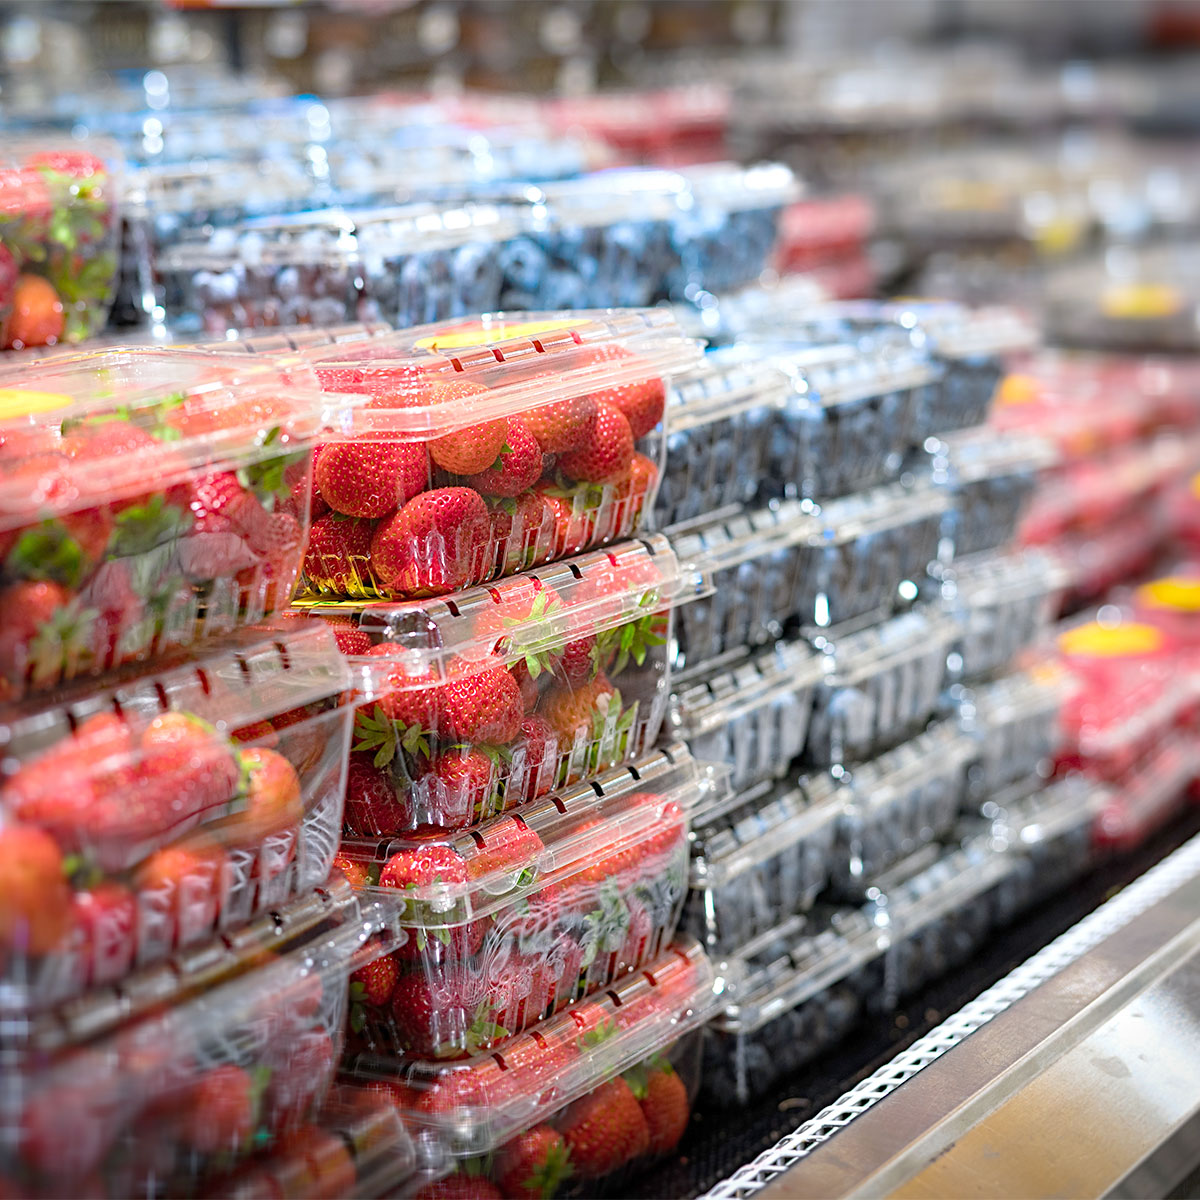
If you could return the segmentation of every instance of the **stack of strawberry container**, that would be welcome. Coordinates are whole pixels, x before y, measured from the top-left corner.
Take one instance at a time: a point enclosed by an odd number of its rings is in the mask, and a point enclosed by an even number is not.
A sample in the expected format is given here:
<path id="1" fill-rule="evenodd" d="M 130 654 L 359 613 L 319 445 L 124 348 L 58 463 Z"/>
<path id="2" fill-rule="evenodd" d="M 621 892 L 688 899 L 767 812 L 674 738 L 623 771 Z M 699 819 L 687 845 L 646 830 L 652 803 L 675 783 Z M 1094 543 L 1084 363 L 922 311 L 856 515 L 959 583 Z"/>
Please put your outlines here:
<path id="1" fill-rule="evenodd" d="M 196 1194 L 209 1176 L 301 1126 L 319 1107 L 340 1054 L 351 972 L 388 948 L 385 920 L 329 875 L 340 831 L 351 710 L 342 700 L 352 677 L 329 632 L 272 619 L 287 603 L 307 537 L 312 453 L 324 423 L 321 392 L 251 361 L 128 351 L 45 361 L 0 395 L 0 543 L 4 575 L 0 640 L 0 1176 L 5 1190 L 22 1196 Z"/>
<path id="2" fill-rule="evenodd" d="M 709 588 L 703 571 L 683 563 L 663 535 L 639 535 L 655 503 L 662 460 L 666 379 L 694 365 L 700 351 L 665 311 L 618 311 L 467 320 L 303 351 L 330 396 L 366 397 L 350 409 L 351 428 L 320 446 L 314 477 L 314 519 L 295 620 L 331 628 L 353 678 L 355 710 L 339 865 L 362 896 L 390 910 L 400 935 L 395 950 L 354 977 L 346 1074 L 390 1098 L 405 1117 L 427 1176 L 450 1154 L 453 1176 L 491 1174 L 490 1194 L 519 1195 L 530 1177 L 552 1189 L 568 1172 L 592 1185 L 677 1144 L 689 1114 L 684 1065 L 696 1052 L 680 1040 L 707 1018 L 721 983 L 699 947 L 676 937 L 686 886 L 691 812 L 719 791 L 721 780 L 679 745 L 654 750 L 667 706 L 675 607 Z"/>

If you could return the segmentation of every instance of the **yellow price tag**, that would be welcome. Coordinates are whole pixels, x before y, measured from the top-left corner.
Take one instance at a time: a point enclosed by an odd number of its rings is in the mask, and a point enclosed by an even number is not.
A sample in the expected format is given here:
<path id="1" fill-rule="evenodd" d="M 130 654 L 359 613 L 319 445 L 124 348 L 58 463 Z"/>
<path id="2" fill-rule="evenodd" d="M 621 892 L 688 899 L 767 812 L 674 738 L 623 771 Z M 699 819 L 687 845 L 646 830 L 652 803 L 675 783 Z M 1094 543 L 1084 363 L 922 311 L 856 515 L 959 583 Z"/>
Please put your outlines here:
<path id="1" fill-rule="evenodd" d="M 457 332 L 451 331 L 421 340 L 416 343 L 417 348 L 441 351 L 479 347 L 500 341 L 523 337 L 532 338 L 542 334 L 571 328 L 574 323 L 567 321 L 499 323 L 486 327 L 479 326 Z"/>
<path id="2" fill-rule="evenodd" d="M 1147 583 L 1138 589 L 1136 594 L 1147 606 L 1189 613 L 1200 612 L 1200 579 L 1180 577 L 1167 577 Z"/>
<path id="3" fill-rule="evenodd" d="M 1168 285 L 1144 283 L 1108 287 L 1101 297 L 1101 308 L 1105 316 L 1118 319 L 1143 320 L 1161 319 L 1175 315 L 1183 306 L 1183 298 L 1179 290 Z"/>
<path id="4" fill-rule="evenodd" d="M 1139 623 L 1130 623 L 1109 627 L 1093 622 L 1065 632 L 1058 639 L 1059 648 L 1066 654 L 1091 657 L 1112 658 L 1147 654 L 1159 650 L 1163 643 L 1163 634 L 1152 626 Z"/>
<path id="5" fill-rule="evenodd" d="M 65 394 L 12 388 L 14 389 L 0 389 L 0 420 L 8 420 L 69 406 L 74 403 L 73 398 Z"/>
<path id="6" fill-rule="evenodd" d="M 1031 403 L 1038 399 L 1041 392 L 1039 381 L 1033 376 L 1017 374 L 1010 374 L 1003 379 L 996 392 L 996 403 L 1005 406 L 1013 406 Z"/>

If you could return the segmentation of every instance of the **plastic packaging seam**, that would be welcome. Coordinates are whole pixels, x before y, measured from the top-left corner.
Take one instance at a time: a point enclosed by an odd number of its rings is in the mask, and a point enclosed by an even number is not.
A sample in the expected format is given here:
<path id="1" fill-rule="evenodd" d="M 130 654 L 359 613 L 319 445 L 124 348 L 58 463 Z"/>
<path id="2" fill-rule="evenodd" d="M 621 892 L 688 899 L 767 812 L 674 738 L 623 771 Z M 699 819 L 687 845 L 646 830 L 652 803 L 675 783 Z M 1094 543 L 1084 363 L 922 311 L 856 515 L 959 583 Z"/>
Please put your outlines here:
<path id="1" fill-rule="evenodd" d="M 855 371 L 855 378 L 839 379 L 823 371 L 824 364 L 806 365 L 802 355 L 789 355 L 784 352 L 770 353 L 770 346 L 763 346 L 769 362 L 787 375 L 795 395 L 822 409 L 836 407 L 867 398 L 882 396 L 927 385 L 941 378 L 942 368 L 932 360 L 910 353 L 907 361 L 897 362 L 884 358 L 873 364 L 875 371 L 863 379 L 861 371 Z M 862 365 L 862 351 L 855 349 L 852 365 L 857 367 Z"/>
<path id="2" fill-rule="evenodd" d="M 834 629 L 826 636 L 830 646 L 826 654 L 830 667 L 825 676 L 825 685 L 831 688 L 853 687 L 884 672 L 933 655 L 944 653 L 959 634 L 958 626 L 949 615 L 915 609 L 877 627 L 855 632 L 839 642 Z M 884 634 L 906 622 L 913 627 L 906 637 L 893 639 Z"/>
<path id="3" fill-rule="evenodd" d="M 785 375 L 766 364 L 733 365 L 721 370 L 707 364 L 704 373 L 674 380 L 666 408 L 665 421 L 668 434 L 682 431 L 730 418 L 738 413 L 758 408 L 783 409 L 793 394 L 792 384 Z"/>
<path id="4" fill-rule="evenodd" d="M 946 512 L 951 504 L 950 497 L 941 489 L 925 483 L 909 488 L 902 484 L 888 485 L 859 495 L 844 497 L 828 503 L 820 512 L 821 544 L 844 543 L 856 537 L 906 525 L 926 517 L 932 517 Z"/>
<path id="5" fill-rule="evenodd" d="M 1051 841 L 1074 829 L 1092 824 L 1099 813 L 1112 799 L 1108 789 L 1081 779 L 1067 778 L 1051 784 L 1022 803 L 1004 809 L 1004 822 L 1013 830 L 1014 840 L 1020 847 L 1029 847 Z"/>
<path id="6" fill-rule="evenodd" d="M 981 843 L 959 850 L 935 863 L 929 870 L 942 875 L 932 891 L 914 892 L 914 878 L 895 890 L 881 889 L 886 898 L 894 940 L 899 940 L 913 935 L 951 909 L 966 904 L 1010 875 L 1015 868 L 1016 852 L 996 848 L 984 838 Z"/>
<path id="7" fill-rule="evenodd" d="M 970 607 L 986 607 L 1015 600 L 1048 596 L 1066 586 L 1068 582 L 1068 571 L 1055 556 L 1041 552 L 1003 552 L 985 551 L 984 555 L 954 562 L 954 591 L 957 599 Z"/>
<path id="8" fill-rule="evenodd" d="M 871 761 L 864 770 L 851 771 L 850 789 L 854 804 L 872 809 L 885 807 L 896 799 L 897 793 L 923 779 L 942 778 L 964 768 L 977 752 L 977 744 L 974 738 L 956 728 L 954 721 L 943 721 L 909 741 Z"/>

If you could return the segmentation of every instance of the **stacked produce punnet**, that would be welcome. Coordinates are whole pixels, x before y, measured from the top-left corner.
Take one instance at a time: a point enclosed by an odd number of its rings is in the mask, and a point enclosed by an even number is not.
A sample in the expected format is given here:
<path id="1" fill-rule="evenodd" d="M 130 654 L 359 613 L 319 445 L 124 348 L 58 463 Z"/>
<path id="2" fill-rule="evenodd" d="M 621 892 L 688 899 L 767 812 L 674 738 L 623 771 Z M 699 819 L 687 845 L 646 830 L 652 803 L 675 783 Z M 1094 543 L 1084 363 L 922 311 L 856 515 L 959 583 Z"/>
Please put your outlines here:
<path id="1" fill-rule="evenodd" d="M 118 207 L 122 170 L 119 152 L 114 145 L 95 143 L 87 150 L 66 139 L 24 143 L 6 140 L 0 148 L 0 348 L 11 350 L 82 341 L 102 333 L 116 292 L 120 231 Z"/>
<path id="2" fill-rule="evenodd" d="M 344 882 L 331 882 L 328 894 L 287 905 L 233 938 L 221 937 L 160 967 L 142 970 L 117 987 L 99 989 L 59 1010 L 41 1012 L 26 1029 L 19 1045 L 6 1047 L 6 1070 L 0 1088 L 0 1173 L 14 1194 L 32 1196 L 93 1195 L 116 1198 L 144 1194 L 195 1196 L 255 1152 L 298 1137 L 319 1112 L 341 1054 L 351 976 L 391 945 L 387 913 L 359 902 Z"/>
<path id="3" fill-rule="evenodd" d="M 328 877 L 338 843 L 353 709 L 342 702 L 353 677 L 328 630 L 280 624 L 246 628 L 152 670 L 125 668 L 97 686 L 83 681 L 52 696 L 6 707 L 0 737 L 0 938 L 4 953 L 0 983 L 10 1009 L 32 1010 L 117 982 L 135 967 L 156 963 L 219 932 L 234 932 L 257 915 L 319 886 Z"/>
<path id="4" fill-rule="evenodd" d="M 456 1162 L 451 1175 L 416 1192 L 420 1200 L 444 1200 L 467 1193 L 484 1198 L 582 1196 L 616 1193 L 629 1186 L 631 1172 L 675 1150 L 684 1132 L 699 1082 L 700 1030 L 728 985 L 693 942 L 682 938 L 598 995 L 579 1001 L 489 1051 L 451 1062 L 409 1061 L 368 1054 L 351 1059 L 349 1070 L 355 1081 L 393 1097 L 417 1129 L 434 1135 L 448 1147 Z"/>
<path id="5" fill-rule="evenodd" d="M 329 421 L 336 419 L 305 367 L 285 372 L 251 358 L 150 350 L 111 351 L 100 355 L 77 355 L 38 362 L 0 393 L 0 698 L 8 701 L 132 661 L 149 660 L 286 608 L 302 562 L 308 529 L 313 451 Z"/>
<path id="6" fill-rule="evenodd" d="M 316 517 L 306 560 L 305 588 L 318 595 L 372 599 L 444 595 L 631 535 L 653 508 L 661 467 L 665 378 L 697 362 L 699 346 L 682 335 L 668 312 L 635 310 L 604 313 L 554 313 L 518 318 L 499 316 L 444 323 L 307 356 L 328 392 L 367 395 L 367 405 L 354 409 L 351 435 L 322 445 L 314 472 Z"/>

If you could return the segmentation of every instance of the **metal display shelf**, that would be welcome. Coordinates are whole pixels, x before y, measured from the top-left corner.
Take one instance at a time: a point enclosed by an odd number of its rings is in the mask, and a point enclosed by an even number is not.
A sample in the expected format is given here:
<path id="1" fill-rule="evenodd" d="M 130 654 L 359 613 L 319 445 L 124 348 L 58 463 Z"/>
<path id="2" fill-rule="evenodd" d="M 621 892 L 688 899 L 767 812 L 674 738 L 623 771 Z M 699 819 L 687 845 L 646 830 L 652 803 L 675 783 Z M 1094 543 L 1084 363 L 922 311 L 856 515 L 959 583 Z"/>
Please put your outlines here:
<path id="1" fill-rule="evenodd" d="M 783 1139 L 710 1190 L 703 1200 L 799 1200 L 810 1197 L 1123 1196 L 1165 1195 L 1200 1164 L 1200 839 L 1199 835 Z"/>

